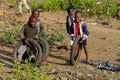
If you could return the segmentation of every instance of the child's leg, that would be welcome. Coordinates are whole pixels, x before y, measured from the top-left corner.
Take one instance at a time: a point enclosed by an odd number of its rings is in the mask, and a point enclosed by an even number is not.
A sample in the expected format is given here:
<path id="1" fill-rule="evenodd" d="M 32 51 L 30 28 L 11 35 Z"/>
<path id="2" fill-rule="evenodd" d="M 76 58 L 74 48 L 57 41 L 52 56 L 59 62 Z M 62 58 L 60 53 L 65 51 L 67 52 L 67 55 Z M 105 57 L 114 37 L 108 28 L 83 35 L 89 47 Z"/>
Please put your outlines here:
<path id="1" fill-rule="evenodd" d="M 88 54 L 89 56 L 87 45 L 87 40 L 84 40 L 83 42 L 83 46 L 86 57 L 86 63 L 89 59 L 89 57 Z"/>
<path id="2" fill-rule="evenodd" d="M 83 45 L 84 51 L 86 56 L 86 60 L 90 59 L 88 57 L 88 50 L 87 45 Z"/>
<path id="3" fill-rule="evenodd" d="M 23 2 L 19 2 L 18 5 L 19 5 L 19 9 L 20 11 L 18 12 L 22 13 L 22 6 Z"/>
<path id="4" fill-rule="evenodd" d="M 27 3 L 26 0 L 23 0 L 23 4 L 26 6 L 27 10 L 30 10 L 30 8 Z"/>

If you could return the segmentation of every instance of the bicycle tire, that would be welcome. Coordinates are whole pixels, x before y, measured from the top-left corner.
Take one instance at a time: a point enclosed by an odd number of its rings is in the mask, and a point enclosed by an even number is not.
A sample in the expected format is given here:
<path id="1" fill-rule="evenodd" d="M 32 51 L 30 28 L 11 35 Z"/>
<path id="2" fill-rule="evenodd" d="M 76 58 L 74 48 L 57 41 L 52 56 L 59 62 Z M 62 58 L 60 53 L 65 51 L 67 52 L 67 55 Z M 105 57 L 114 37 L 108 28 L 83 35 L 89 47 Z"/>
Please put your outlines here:
<path id="1" fill-rule="evenodd" d="M 70 64 L 73 65 L 75 65 L 78 61 L 79 63 L 80 56 L 82 49 L 82 44 L 79 43 L 79 41 L 81 37 L 80 35 L 78 36 L 76 36 L 72 46 L 71 47 L 70 60 Z M 75 54 L 75 50 L 76 52 L 75 48 L 76 50 L 76 46 L 78 46 L 78 50 L 76 56 Z"/>
<path id="2" fill-rule="evenodd" d="M 42 37 L 41 37 L 37 40 L 41 47 L 42 51 L 42 52 L 43 58 L 42 56 L 42 61 L 46 60 L 50 52 L 50 47 L 47 41 Z"/>
<path id="3" fill-rule="evenodd" d="M 40 65 L 39 64 L 42 60 L 42 50 L 40 46 L 37 41 L 33 40 L 32 38 L 28 38 L 27 41 L 29 43 L 33 45 L 36 50 L 36 51 L 35 55 L 36 59 L 34 63 L 33 62 L 34 66 Z M 22 46 L 22 41 L 18 42 L 17 42 L 16 46 L 15 46 L 13 55 L 14 59 L 14 60 L 19 61 L 17 57 L 18 56 L 18 52 L 17 52 L 20 46 L 21 44 Z M 22 55 L 24 56 L 25 55 L 27 57 L 26 54 L 28 54 L 29 51 L 28 50 Z M 27 49 L 31 47 L 27 46 Z M 28 57 L 29 59 L 29 56 Z M 27 58 L 26 58 L 26 59 L 27 59 Z"/>

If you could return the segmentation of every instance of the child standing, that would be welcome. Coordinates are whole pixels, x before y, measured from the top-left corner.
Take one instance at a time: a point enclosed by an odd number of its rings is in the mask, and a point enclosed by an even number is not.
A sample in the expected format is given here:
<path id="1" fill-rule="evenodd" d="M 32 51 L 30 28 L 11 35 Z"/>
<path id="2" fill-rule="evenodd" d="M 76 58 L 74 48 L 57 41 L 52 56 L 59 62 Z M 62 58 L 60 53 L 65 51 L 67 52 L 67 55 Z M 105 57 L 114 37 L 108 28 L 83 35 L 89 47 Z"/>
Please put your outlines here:
<path id="1" fill-rule="evenodd" d="M 74 21 L 74 8 L 70 7 L 70 9 L 69 7 L 67 11 L 68 15 L 66 19 L 66 29 L 68 34 L 69 34 L 69 30 L 71 26 Z"/>
<path id="2" fill-rule="evenodd" d="M 36 26 L 38 30 L 39 31 L 37 32 L 42 34 L 44 32 L 44 28 L 40 19 L 39 20 L 40 13 L 41 12 L 37 10 L 33 10 L 32 13 L 31 17 L 32 16 L 33 16 L 37 18 L 37 25 Z"/>
<path id="3" fill-rule="evenodd" d="M 69 35 L 70 33 L 70 35 L 72 39 L 74 35 L 75 36 L 81 35 L 82 37 L 80 42 L 82 42 L 85 53 L 86 57 L 86 63 L 90 63 L 90 61 L 88 55 L 87 41 L 87 40 L 89 33 L 87 29 L 87 24 L 86 26 L 85 22 L 83 22 L 82 16 L 82 12 L 78 10 L 78 11 L 75 12 L 75 20 L 72 25 L 71 24 Z"/>

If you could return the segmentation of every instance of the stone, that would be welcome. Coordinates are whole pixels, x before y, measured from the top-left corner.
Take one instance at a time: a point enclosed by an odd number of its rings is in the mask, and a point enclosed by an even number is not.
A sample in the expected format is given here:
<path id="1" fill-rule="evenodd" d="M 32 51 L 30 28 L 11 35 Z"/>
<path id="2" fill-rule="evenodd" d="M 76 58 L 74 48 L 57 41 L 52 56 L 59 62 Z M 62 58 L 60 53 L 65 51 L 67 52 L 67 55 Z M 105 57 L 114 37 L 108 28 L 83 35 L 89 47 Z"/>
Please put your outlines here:
<path id="1" fill-rule="evenodd" d="M 3 15 L 3 11 L 1 9 L 0 11 L 0 16 L 2 16 Z"/>
<path id="2" fill-rule="evenodd" d="M 118 52 L 118 55 L 120 55 L 120 52 Z"/>
<path id="3" fill-rule="evenodd" d="M 77 76 L 82 76 L 83 74 L 84 73 L 79 72 L 75 74 L 79 75 Z"/>
<path id="4" fill-rule="evenodd" d="M 117 47 L 117 50 L 120 50 L 120 47 Z"/>
<path id="5" fill-rule="evenodd" d="M 100 39 L 106 40 L 106 37 L 101 37 Z"/>
<path id="6" fill-rule="evenodd" d="M 68 80 L 68 78 L 64 77 L 60 77 L 59 76 L 60 80 Z"/>
<path id="7" fill-rule="evenodd" d="M 55 69 L 53 69 L 49 71 L 48 74 L 58 74 L 58 71 Z"/>

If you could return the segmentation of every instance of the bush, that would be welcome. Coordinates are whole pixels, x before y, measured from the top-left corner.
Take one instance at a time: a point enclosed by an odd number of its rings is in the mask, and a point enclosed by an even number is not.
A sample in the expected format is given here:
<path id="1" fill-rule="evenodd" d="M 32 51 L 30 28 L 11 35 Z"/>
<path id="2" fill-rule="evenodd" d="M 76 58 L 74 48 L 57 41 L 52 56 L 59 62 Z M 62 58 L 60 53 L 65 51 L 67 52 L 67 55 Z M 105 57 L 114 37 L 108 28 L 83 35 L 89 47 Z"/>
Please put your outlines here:
<path id="1" fill-rule="evenodd" d="M 31 63 L 30 64 L 27 60 L 25 64 L 20 64 L 19 62 L 15 62 L 15 66 L 14 64 L 15 68 L 14 67 L 11 74 L 7 73 L 4 72 L 5 69 L 3 64 L 0 64 L 0 70 L 3 70 L 1 71 L 0 72 L 0 74 L 4 74 L 3 75 L 2 79 L 7 80 L 51 80 L 51 76 L 50 78 L 47 74 L 48 69 L 49 71 L 49 64 L 48 66 L 44 68 L 40 67 L 34 67 Z"/>
<path id="2" fill-rule="evenodd" d="M 63 41 L 64 39 L 64 34 L 58 31 L 54 31 L 46 33 L 43 37 L 50 43 L 53 43 L 57 41 Z"/>
<path id="3" fill-rule="evenodd" d="M 102 16 L 113 17 L 116 15 L 116 10 L 117 12 L 118 8 L 120 8 L 120 7 L 117 6 L 117 2 L 116 4 L 115 0 L 105 0 L 99 4 L 97 4 L 98 2 L 98 0 L 46 0 L 42 3 L 41 3 L 39 7 L 47 11 L 52 10 L 65 10 L 69 7 L 71 6 L 75 8 L 76 9 L 81 9 L 85 17 L 86 16 L 98 16 L 98 17 L 102 15 Z"/>
<path id="4" fill-rule="evenodd" d="M 34 2 L 34 4 L 33 2 L 31 6 L 30 6 L 32 10 L 37 9 L 41 8 L 40 7 L 40 3 L 36 2 Z"/>
<path id="5" fill-rule="evenodd" d="M 15 28 L 7 30 L 4 35 L 4 39 L 6 43 L 11 44 L 15 43 L 14 42 L 18 37 L 19 33 L 21 29 L 20 26 L 16 26 L 19 25 L 15 23 Z"/>
<path id="6" fill-rule="evenodd" d="M 17 31 L 15 29 L 11 29 L 9 30 L 5 33 L 5 34 L 4 38 L 5 42 L 10 44 L 14 43 L 15 39 L 16 39 Z"/>
<path id="7" fill-rule="evenodd" d="M 117 5 L 115 1 L 116 0 L 109 0 L 111 1 L 106 1 L 106 16 L 110 17 L 114 17 L 115 16 L 118 9 Z"/>
<path id="8" fill-rule="evenodd" d="M 45 0 L 44 2 L 40 4 L 41 8 L 47 11 L 52 10 L 60 10 L 62 6 L 62 4 L 63 4 L 65 0 Z"/>
<path id="9" fill-rule="evenodd" d="M 116 11 L 118 10 L 117 4 L 116 4 L 115 0 L 106 0 L 103 2 L 98 3 L 98 0 L 83 0 L 85 1 L 81 0 L 72 0 L 71 5 L 72 6 L 76 9 L 81 9 L 84 15 L 87 16 L 98 16 L 98 17 L 102 15 L 109 17 L 114 17 L 116 15 Z"/>

